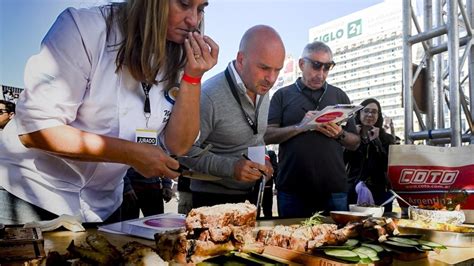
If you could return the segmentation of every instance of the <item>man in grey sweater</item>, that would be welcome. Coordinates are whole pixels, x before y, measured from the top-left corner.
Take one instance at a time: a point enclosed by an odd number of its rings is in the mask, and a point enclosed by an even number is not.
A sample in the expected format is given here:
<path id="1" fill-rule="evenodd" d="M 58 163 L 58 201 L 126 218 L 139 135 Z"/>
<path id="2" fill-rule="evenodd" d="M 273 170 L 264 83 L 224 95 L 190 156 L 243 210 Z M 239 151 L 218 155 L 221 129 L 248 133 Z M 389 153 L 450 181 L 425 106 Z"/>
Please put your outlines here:
<path id="1" fill-rule="evenodd" d="M 248 147 L 265 145 L 263 138 L 267 125 L 269 102 L 268 92 L 272 87 L 284 65 L 285 53 L 284 45 L 279 35 L 273 28 L 263 25 L 257 25 L 247 30 L 241 40 L 236 60 L 230 62 L 225 71 L 218 74 L 206 81 L 202 86 L 200 114 L 200 137 L 195 146 L 189 151 L 189 155 L 197 154 L 204 145 L 212 144 L 212 149 L 199 158 L 191 158 L 179 160 L 183 165 L 195 171 L 219 177 L 217 181 L 192 180 L 190 186 L 193 196 L 193 207 L 210 206 L 217 204 L 243 202 L 248 199 L 256 181 L 262 176 L 262 170 L 268 177 L 272 176 L 273 170 L 269 161 L 264 165 L 244 159 L 241 154 L 247 154 Z"/>

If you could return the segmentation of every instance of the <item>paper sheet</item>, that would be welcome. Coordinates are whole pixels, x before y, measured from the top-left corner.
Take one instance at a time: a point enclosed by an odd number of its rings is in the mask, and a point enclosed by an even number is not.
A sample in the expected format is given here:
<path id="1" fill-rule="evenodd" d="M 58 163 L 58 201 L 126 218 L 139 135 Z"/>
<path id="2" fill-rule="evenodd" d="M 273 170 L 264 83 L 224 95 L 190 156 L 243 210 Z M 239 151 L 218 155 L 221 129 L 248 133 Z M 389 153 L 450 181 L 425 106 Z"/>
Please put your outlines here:
<path id="1" fill-rule="evenodd" d="M 261 145 L 263 146 L 260 146 L 248 147 L 248 157 L 254 162 L 256 162 L 260 164 L 265 165 L 265 146 Z"/>

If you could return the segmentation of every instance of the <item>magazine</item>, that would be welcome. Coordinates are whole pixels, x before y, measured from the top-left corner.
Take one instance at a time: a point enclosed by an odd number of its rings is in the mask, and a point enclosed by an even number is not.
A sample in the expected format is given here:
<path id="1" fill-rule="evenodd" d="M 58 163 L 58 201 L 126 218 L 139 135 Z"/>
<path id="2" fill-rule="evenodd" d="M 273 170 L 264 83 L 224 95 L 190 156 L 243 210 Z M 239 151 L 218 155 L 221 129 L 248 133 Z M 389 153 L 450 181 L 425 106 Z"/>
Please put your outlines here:
<path id="1" fill-rule="evenodd" d="M 181 214 L 173 213 L 164 213 L 145 217 L 99 226 L 97 230 L 101 231 L 116 234 L 126 234 L 140 237 L 152 240 L 154 240 L 154 233 L 161 233 L 178 229 L 184 229 L 185 225 L 185 215 Z"/>
<path id="2" fill-rule="evenodd" d="M 325 108 L 319 111 L 313 111 L 310 116 L 305 118 L 300 124 L 299 127 L 307 127 L 313 125 L 322 124 L 331 122 L 341 124 L 345 122 L 355 114 L 359 110 L 364 107 L 360 105 L 344 104 L 338 104 L 336 105 L 326 106 Z"/>

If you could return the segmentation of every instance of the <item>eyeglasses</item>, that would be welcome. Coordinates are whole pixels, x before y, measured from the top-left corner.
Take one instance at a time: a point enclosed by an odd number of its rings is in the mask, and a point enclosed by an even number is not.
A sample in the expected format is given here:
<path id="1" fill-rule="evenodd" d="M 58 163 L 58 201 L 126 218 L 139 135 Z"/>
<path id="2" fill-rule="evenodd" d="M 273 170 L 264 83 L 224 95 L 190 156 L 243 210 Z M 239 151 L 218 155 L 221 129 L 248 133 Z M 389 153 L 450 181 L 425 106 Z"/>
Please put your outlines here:
<path id="1" fill-rule="evenodd" d="M 6 109 L 0 109 L 0 115 L 4 114 L 8 114 L 10 112 Z"/>
<path id="2" fill-rule="evenodd" d="M 371 114 L 375 116 L 376 115 L 378 115 L 378 110 L 376 109 L 369 108 L 365 108 L 361 110 L 363 111 L 362 112 L 365 114 Z"/>
<path id="3" fill-rule="evenodd" d="M 321 62 L 310 59 L 311 58 L 304 57 L 303 59 L 311 64 L 313 69 L 316 70 L 320 70 L 322 67 L 326 72 L 332 69 L 332 68 L 337 64 L 333 61 L 326 63 Z"/>

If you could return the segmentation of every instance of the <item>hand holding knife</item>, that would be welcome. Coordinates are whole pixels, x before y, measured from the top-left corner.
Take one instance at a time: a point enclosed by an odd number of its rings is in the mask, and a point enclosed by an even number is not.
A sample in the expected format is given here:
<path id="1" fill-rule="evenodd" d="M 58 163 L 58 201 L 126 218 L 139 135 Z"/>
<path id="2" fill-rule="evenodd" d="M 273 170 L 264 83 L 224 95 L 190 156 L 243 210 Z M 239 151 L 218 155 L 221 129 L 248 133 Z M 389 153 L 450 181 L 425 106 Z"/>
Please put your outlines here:
<path id="1" fill-rule="evenodd" d="M 262 175 L 260 182 L 257 200 L 256 207 L 257 205 L 257 218 L 260 217 L 260 212 L 262 205 L 264 191 L 266 179 L 266 174 L 263 170 L 259 169 L 258 170 Z M 242 154 L 242 155 L 246 160 L 251 161 L 252 161 L 246 154 Z"/>

